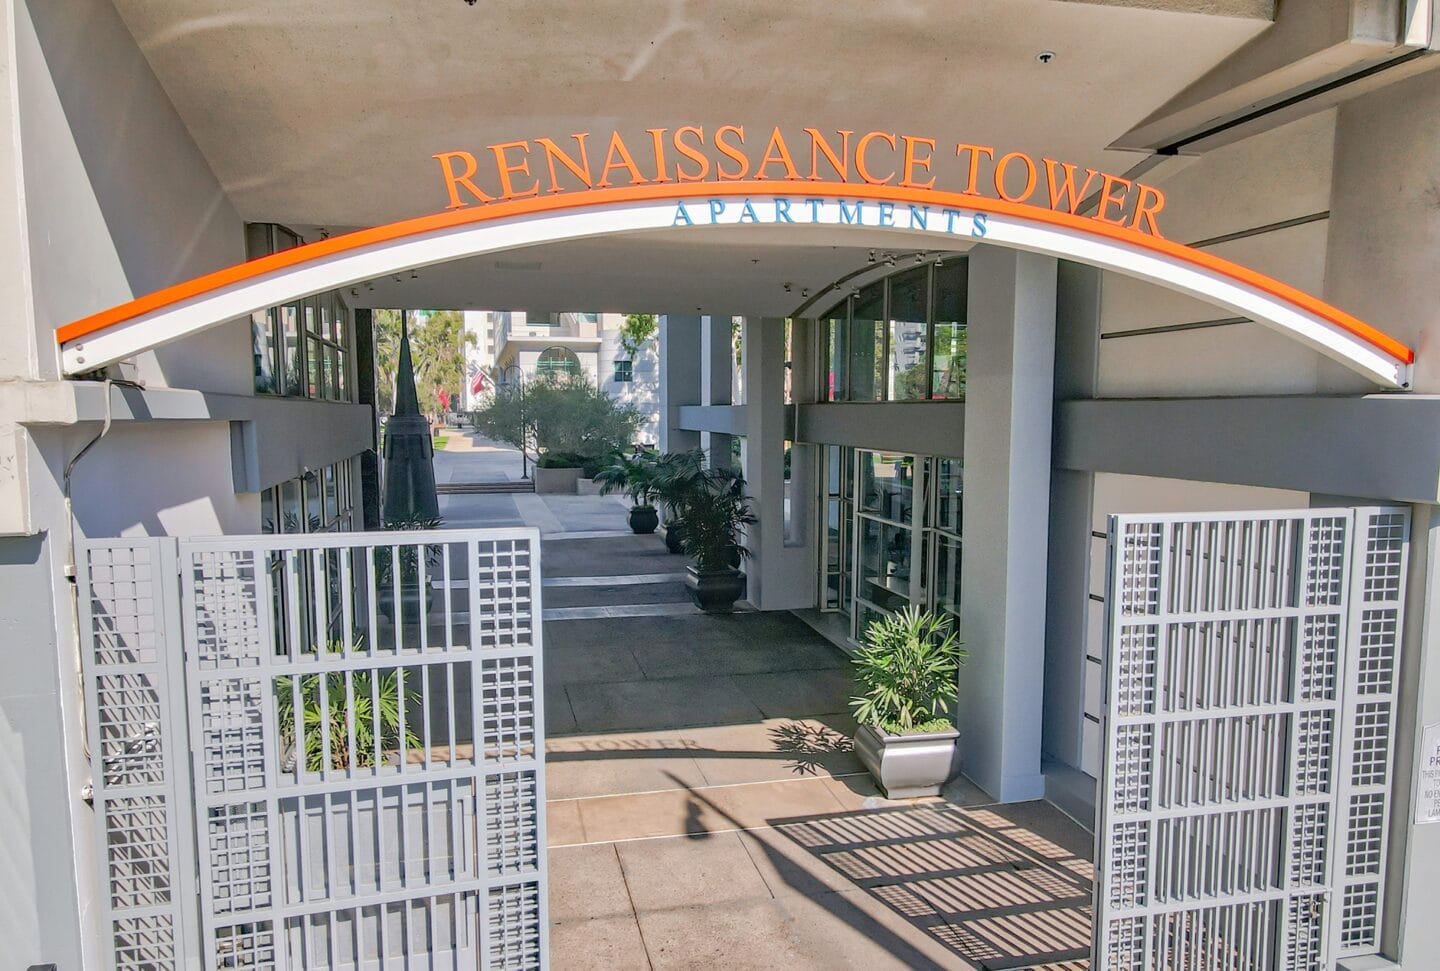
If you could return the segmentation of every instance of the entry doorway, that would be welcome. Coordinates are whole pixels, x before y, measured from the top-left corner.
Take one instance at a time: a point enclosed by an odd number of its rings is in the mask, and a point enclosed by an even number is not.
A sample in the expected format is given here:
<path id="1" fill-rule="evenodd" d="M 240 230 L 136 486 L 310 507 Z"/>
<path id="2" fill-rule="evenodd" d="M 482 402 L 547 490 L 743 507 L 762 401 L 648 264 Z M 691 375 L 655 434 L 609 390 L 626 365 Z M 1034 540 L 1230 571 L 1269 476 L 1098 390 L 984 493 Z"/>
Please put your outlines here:
<path id="1" fill-rule="evenodd" d="M 872 621 L 913 604 L 946 613 L 958 624 L 960 593 L 963 512 L 963 476 L 961 459 L 836 446 L 827 446 L 823 506 L 826 523 L 826 544 L 822 552 L 821 601 L 824 610 L 847 615 L 849 640 L 858 644 Z"/>

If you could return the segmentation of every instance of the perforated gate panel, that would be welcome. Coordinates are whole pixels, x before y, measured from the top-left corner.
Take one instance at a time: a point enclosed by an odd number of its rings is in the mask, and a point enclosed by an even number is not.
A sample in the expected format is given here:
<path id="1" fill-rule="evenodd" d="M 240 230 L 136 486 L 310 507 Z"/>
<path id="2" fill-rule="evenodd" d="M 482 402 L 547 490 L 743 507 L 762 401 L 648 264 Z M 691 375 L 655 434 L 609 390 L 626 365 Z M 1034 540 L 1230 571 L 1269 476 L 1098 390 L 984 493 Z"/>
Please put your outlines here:
<path id="1" fill-rule="evenodd" d="M 1320 509 L 1240 515 L 1111 517 L 1107 595 L 1107 707 L 1096 891 L 1096 967 L 1108 970 L 1321 969 L 1340 956 L 1375 951 L 1380 920 L 1398 656 L 1409 521 L 1404 509 Z"/>
<path id="2" fill-rule="evenodd" d="M 177 704 L 184 691 L 179 638 L 173 618 L 178 618 L 174 540 L 141 538 L 81 544 L 77 554 L 82 662 L 100 874 L 101 942 L 109 968 L 119 971 L 167 971 L 188 967 L 196 946 L 193 895 L 191 812 L 188 801 L 184 707 Z"/>
<path id="3" fill-rule="evenodd" d="M 89 590 L 87 679 L 102 844 L 109 847 L 113 968 L 542 968 L 547 967 L 539 534 L 529 529 L 240 537 L 180 542 L 169 539 L 88 543 L 82 581 Z"/>

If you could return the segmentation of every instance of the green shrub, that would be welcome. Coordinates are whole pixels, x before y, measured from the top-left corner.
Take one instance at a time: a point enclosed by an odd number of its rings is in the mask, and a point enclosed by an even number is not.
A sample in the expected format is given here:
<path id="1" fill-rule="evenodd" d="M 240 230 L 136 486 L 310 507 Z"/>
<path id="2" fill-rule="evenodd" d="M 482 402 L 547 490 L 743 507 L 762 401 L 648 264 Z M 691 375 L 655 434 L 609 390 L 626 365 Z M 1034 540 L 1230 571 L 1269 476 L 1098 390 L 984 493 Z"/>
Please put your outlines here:
<path id="1" fill-rule="evenodd" d="M 582 377 L 559 374 L 533 378 L 515 387 L 499 389 L 491 401 L 471 416 L 477 430 L 488 437 L 523 449 L 536 448 L 540 467 L 579 467 L 591 476 L 603 466 L 611 455 L 629 446 L 644 419 L 635 407 L 618 402 Z"/>
<path id="2" fill-rule="evenodd" d="M 944 730 L 952 726 L 948 713 L 958 696 L 958 667 L 968 659 L 968 653 L 962 649 L 948 617 L 909 606 L 899 612 L 871 623 L 865 632 L 863 645 L 853 660 L 857 694 L 850 703 L 856 722 L 896 734 L 911 734 Z"/>

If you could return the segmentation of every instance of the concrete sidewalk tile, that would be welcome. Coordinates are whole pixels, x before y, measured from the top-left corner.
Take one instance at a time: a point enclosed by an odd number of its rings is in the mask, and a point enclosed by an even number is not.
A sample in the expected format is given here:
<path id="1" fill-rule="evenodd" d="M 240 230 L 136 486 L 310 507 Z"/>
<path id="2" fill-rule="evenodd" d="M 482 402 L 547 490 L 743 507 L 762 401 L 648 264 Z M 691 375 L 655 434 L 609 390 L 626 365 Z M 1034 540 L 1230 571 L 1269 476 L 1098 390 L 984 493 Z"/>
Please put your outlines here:
<path id="1" fill-rule="evenodd" d="M 615 732 L 755 721 L 761 718 L 760 712 L 729 678 L 706 677 L 577 686 L 569 695 L 578 727 L 585 732 Z"/>
<path id="2" fill-rule="evenodd" d="M 704 785 L 705 779 L 695 760 L 682 749 L 646 748 L 638 750 L 593 748 L 589 750 L 574 750 L 568 747 L 564 750 L 546 750 L 546 777 L 547 797 L 553 799 L 571 799 L 645 792 Z M 608 740 L 620 747 L 624 742 L 611 736 Z M 562 738 L 557 745 L 571 740 Z"/>
<path id="3" fill-rule="evenodd" d="M 581 683 L 630 681 L 643 679 L 643 674 L 629 648 L 622 643 L 603 646 L 566 647 L 547 647 L 544 653 L 544 674 L 547 684 L 560 684 L 567 685 Z"/>
<path id="4" fill-rule="evenodd" d="M 665 791 L 578 800 L 579 813 L 587 836 L 592 841 L 608 841 L 701 834 L 734 828 L 685 788 Z"/>
<path id="5" fill-rule="evenodd" d="M 940 796 L 901 800 L 891 800 L 885 797 L 871 776 L 862 769 L 858 773 L 825 780 L 825 784 L 843 808 L 848 811 L 903 808 L 909 806 L 945 802 Z"/>
<path id="6" fill-rule="evenodd" d="M 835 891 L 856 889 L 855 884 L 821 856 L 811 852 L 787 835 L 787 827 L 749 830 L 737 834 L 774 897 L 794 895 L 814 896 Z"/>
<path id="7" fill-rule="evenodd" d="M 753 900 L 643 912 L 637 914 L 652 964 L 656 971 L 723 968 L 744 971 L 771 971 L 775 969 L 853 969 L 866 971 L 967 966 L 955 959 L 942 964 L 926 957 L 915 945 L 924 943 L 921 931 L 881 920 L 857 909 L 845 895 L 831 893 L 820 897 L 790 897 L 773 900 Z"/>
<path id="8" fill-rule="evenodd" d="M 546 803 L 547 844 L 551 847 L 582 843 L 586 842 L 578 805 L 574 800 L 553 800 Z"/>
<path id="9" fill-rule="evenodd" d="M 561 683 L 552 683 L 547 679 L 544 684 L 544 725 L 546 737 L 573 734 L 579 731 L 571 706 L 565 685 Z"/>
<path id="10" fill-rule="evenodd" d="M 789 781 L 720 787 L 701 791 L 711 814 L 723 820 L 726 828 L 753 828 L 771 825 L 776 820 L 839 813 L 843 807 L 827 786 L 827 780 L 811 779 L 800 781 Z"/>
<path id="11" fill-rule="evenodd" d="M 613 843 L 596 843 L 587 845 L 555 848 L 548 853 L 550 917 L 552 921 L 560 923 L 597 918 L 634 915 L 625 877 Z"/>
<path id="12" fill-rule="evenodd" d="M 736 833 L 721 833 L 715 835 L 631 841 L 615 844 L 631 899 L 637 912 L 682 906 L 771 897 L 770 890 Z"/>
<path id="13" fill-rule="evenodd" d="M 815 719 L 772 719 L 764 722 L 694 730 L 695 741 L 702 747 L 694 756 L 708 785 L 720 785 L 809 778 L 862 771 L 849 738 Z"/>
<path id="14" fill-rule="evenodd" d="M 730 678 L 764 714 L 766 718 L 784 717 L 801 717 L 847 711 L 848 700 L 853 691 L 853 682 L 848 672 L 841 670 L 818 670 L 799 673 L 733 674 Z"/>
<path id="15" fill-rule="evenodd" d="M 803 672 L 843 669 L 847 663 L 839 651 L 827 643 L 813 637 L 805 640 L 770 640 L 762 638 L 739 641 L 729 640 L 714 643 L 707 651 L 707 656 L 712 662 L 714 669 L 734 674 L 747 674 L 781 672 Z"/>
<path id="16" fill-rule="evenodd" d="M 557 971 L 650 971 L 651 967 L 635 916 L 628 914 L 621 916 L 553 922 L 550 929 L 550 966 Z"/>

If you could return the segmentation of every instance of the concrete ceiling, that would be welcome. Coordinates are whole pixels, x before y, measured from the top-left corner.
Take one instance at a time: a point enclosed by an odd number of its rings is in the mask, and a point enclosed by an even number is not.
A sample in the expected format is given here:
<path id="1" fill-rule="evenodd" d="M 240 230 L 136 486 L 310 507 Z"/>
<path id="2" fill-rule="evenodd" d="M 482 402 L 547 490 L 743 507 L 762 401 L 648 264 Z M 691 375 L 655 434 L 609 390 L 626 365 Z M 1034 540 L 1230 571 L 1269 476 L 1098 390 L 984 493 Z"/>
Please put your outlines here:
<path id="1" fill-rule="evenodd" d="M 883 130 L 995 145 L 1123 172 L 1141 156 L 1104 147 L 1269 25 L 1252 0 L 1151 0 L 1162 9 L 1058 0 L 836 0 L 779 4 L 766 0 L 702 3 L 697 0 L 484 0 L 471 7 L 461 0 L 113 0 L 242 218 L 315 229 L 374 225 L 439 210 L 446 200 L 434 153 L 520 139 L 615 129 L 642 140 L 645 128 L 687 125 Z M 539 258 L 546 271 L 502 271 L 483 259 L 421 274 L 428 283 L 388 295 L 405 306 L 623 309 L 704 306 L 715 296 L 774 292 L 785 279 L 815 286 L 856 265 L 854 251 L 777 247 L 773 258 L 750 264 L 755 236 L 742 243 L 656 241 L 635 237 L 551 247 Z M 1056 52 L 1051 64 L 1036 61 L 1041 50 Z M 765 298 L 763 312 L 786 311 Z"/>
<path id="2" fill-rule="evenodd" d="M 880 249 L 872 271 L 867 248 L 854 247 L 855 230 L 763 227 L 714 229 L 662 231 L 544 245 L 457 261 L 419 270 L 413 279 L 408 272 L 357 286 L 345 299 L 355 307 L 425 309 L 583 310 L 605 312 L 702 313 L 785 316 L 856 269 L 868 270 L 832 293 L 834 298 L 888 270 L 883 261 L 887 253 L 896 257 L 897 268 L 913 264 L 915 248 Z M 821 296 L 813 309 L 822 311 L 835 301 Z"/>

